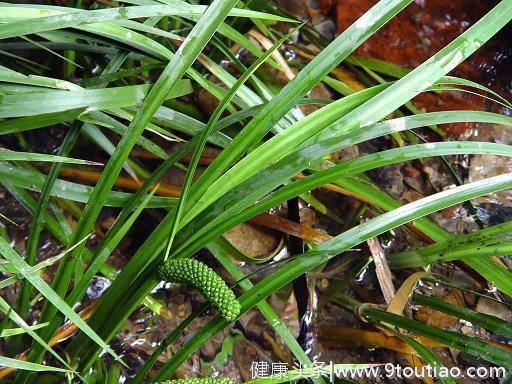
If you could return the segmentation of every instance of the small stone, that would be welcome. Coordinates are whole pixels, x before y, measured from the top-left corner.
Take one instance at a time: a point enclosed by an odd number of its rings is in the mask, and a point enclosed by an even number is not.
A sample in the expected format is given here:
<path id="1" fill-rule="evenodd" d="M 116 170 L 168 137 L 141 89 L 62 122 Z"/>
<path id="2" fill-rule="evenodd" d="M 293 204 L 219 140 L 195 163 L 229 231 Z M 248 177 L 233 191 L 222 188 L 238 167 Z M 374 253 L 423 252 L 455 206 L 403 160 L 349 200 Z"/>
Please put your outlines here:
<path id="1" fill-rule="evenodd" d="M 497 317 L 508 322 L 512 322 L 512 312 L 506 306 L 495 301 L 483 298 L 480 298 L 476 306 L 475 310 L 478 312 Z"/>

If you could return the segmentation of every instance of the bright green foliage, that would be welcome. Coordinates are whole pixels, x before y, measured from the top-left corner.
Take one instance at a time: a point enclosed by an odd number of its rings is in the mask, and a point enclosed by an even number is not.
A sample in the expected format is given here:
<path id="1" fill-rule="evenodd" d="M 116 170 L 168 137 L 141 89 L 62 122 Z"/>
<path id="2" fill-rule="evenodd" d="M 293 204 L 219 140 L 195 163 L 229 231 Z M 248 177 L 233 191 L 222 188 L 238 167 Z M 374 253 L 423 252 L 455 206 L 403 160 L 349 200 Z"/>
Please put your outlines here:
<path id="1" fill-rule="evenodd" d="M 154 383 L 157 384 L 233 384 L 232 380 L 228 378 L 191 378 L 189 379 L 185 379 L 169 380 L 162 382 Z"/>
<path id="2" fill-rule="evenodd" d="M 220 313 L 226 320 L 231 321 L 236 319 L 240 311 L 240 305 L 231 289 L 226 284 L 223 279 L 210 268 L 204 264 L 196 260 L 185 259 L 175 260 L 170 259 L 164 262 L 158 269 L 158 274 L 161 279 L 169 282 L 186 283 L 198 288 L 211 304 L 214 308 L 218 309 Z"/>

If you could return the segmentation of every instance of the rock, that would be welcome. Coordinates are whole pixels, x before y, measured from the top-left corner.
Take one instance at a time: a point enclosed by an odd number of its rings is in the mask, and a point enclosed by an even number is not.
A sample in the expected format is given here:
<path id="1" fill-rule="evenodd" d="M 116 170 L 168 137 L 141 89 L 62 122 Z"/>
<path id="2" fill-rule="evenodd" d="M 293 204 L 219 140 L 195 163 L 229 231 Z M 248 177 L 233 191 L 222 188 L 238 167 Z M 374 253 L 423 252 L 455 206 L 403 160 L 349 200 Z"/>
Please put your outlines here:
<path id="1" fill-rule="evenodd" d="M 476 155 L 472 157 L 470 165 L 468 181 L 472 182 L 488 178 L 489 177 L 509 172 L 512 168 L 512 159 L 505 157 L 500 157 L 489 155 Z M 481 197 L 476 200 L 480 203 L 494 203 L 509 207 L 512 206 L 512 190 L 504 190 L 492 194 Z"/>
<path id="2" fill-rule="evenodd" d="M 480 298 L 476 306 L 475 310 L 478 312 L 497 317 L 508 322 L 512 322 L 512 311 L 506 306 L 495 301 L 484 298 Z"/>
<path id="3" fill-rule="evenodd" d="M 88 297 L 91 301 L 95 300 L 102 296 L 102 295 L 105 291 L 111 284 L 111 282 L 107 279 L 102 277 L 98 277 L 94 279 L 93 279 L 90 284 L 86 291 L 86 293 Z"/>
<path id="4" fill-rule="evenodd" d="M 483 203 L 475 206 L 478 216 L 486 225 L 491 226 L 503 223 L 507 221 L 512 220 L 512 207 L 504 206 L 500 204 L 488 203 Z"/>
<path id="5" fill-rule="evenodd" d="M 252 223 L 243 223 L 228 231 L 224 235 L 228 241 L 229 241 L 239 250 L 243 253 L 249 256 L 254 257 L 266 255 L 274 251 L 278 245 L 280 240 L 280 235 L 275 232 Z"/>

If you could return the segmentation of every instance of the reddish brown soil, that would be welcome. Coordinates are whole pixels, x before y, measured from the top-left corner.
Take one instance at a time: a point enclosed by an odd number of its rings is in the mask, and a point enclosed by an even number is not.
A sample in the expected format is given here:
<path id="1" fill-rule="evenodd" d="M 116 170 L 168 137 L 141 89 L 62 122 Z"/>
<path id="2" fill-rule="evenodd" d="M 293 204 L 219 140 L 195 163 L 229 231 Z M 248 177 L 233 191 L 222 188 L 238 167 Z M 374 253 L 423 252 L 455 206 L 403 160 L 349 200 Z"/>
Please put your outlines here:
<path id="1" fill-rule="evenodd" d="M 458 36 L 472 25 L 497 3 L 496 1 L 482 0 L 416 0 L 388 23 L 355 52 L 360 56 L 385 60 L 410 68 L 416 67 Z M 489 87 L 509 99 L 512 94 L 512 27 L 508 26 L 450 74 L 471 79 Z M 415 104 L 430 111 L 453 109 L 481 109 L 497 111 L 497 106 L 476 95 L 452 93 L 441 97 L 430 94 L 421 95 L 415 99 Z M 335 19 L 339 31 L 342 31 L 378 1 L 375 0 L 318 0 L 321 10 Z M 452 133 L 461 133 L 467 128 L 468 124 L 454 124 L 447 128 Z"/>

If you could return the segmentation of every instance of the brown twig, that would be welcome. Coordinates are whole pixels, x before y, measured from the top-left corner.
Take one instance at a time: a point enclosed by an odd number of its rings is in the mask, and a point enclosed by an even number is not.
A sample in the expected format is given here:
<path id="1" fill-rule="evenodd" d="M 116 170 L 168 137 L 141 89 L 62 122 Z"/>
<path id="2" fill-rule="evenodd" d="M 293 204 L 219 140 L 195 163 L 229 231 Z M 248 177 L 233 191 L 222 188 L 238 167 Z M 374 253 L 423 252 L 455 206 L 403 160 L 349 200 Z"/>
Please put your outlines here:
<path id="1" fill-rule="evenodd" d="M 375 269 L 378 281 L 386 303 L 389 305 L 393 299 L 395 295 L 395 289 L 392 280 L 392 275 L 388 265 L 386 259 L 384 252 L 380 243 L 378 237 L 374 237 L 367 240 L 367 242 L 369 249 L 374 261 Z"/>
<path id="2" fill-rule="evenodd" d="M 318 328 L 318 335 L 321 342 L 324 347 L 335 347 L 342 348 L 350 347 L 355 348 L 359 347 L 368 348 L 383 348 L 402 353 L 415 354 L 414 349 L 396 337 L 388 335 L 382 332 L 365 330 L 332 325 L 324 326 Z M 421 336 L 414 336 L 414 339 L 423 345 L 430 348 L 439 347 L 449 347 L 446 345 Z M 512 350 L 512 346 L 507 344 L 482 339 L 483 342 L 506 350 Z"/>
<path id="3" fill-rule="evenodd" d="M 286 61 L 278 50 L 275 50 L 272 54 L 272 56 L 280 66 L 287 79 L 290 81 L 296 76 L 291 69 Z M 256 29 L 252 29 L 247 33 L 259 42 L 264 49 L 269 50 L 271 49 L 273 45 L 272 41 L 271 41 L 257 30 Z"/>
<path id="4" fill-rule="evenodd" d="M 318 331 L 319 339 L 324 347 L 333 347 L 344 348 L 348 347 L 355 348 L 361 347 L 366 348 L 383 348 L 406 354 L 415 353 L 414 349 L 396 337 L 388 335 L 382 332 L 365 330 L 339 326 L 331 325 L 319 327 Z M 446 345 L 420 337 L 415 338 L 427 347 L 446 347 Z"/>
<path id="5" fill-rule="evenodd" d="M 349 87 L 355 91 L 358 91 L 366 89 L 366 87 L 354 77 L 351 73 L 340 68 L 334 68 L 331 72 L 333 76 L 334 76 L 339 80 L 343 82 L 349 86 Z M 289 47 L 300 56 L 305 59 L 310 60 L 314 59 L 315 56 L 304 51 L 295 45 Z"/>
<path id="6" fill-rule="evenodd" d="M 328 234 L 321 230 L 313 228 L 303 224 L 296 223 L 290 220 L 280 216 L 272 215 L 268 213 L 263 213 L 249 220 L 251 221 L 264 226 L 270 228 L 298 237 L 308 242 L 319 244 L 324 242 L 332 238 Z"/>
<path id="7" fill-rule="evenodd" d="M 98 182 L 102 172 L 86 170 L 82 170 L 68 167 L 63 167 L 59 175 L 73 179 L 79 179 L 91 182 Z M 128 190 L 137 191 L 142 186 L 143 180 L 139 183 L 131 178 L 124 176 L 118 176 L 115 182 L 115 186 L 128 189 Z M 156 193 L 161 196 L 174 197 L 179 197 L 181 189 L 179 186 L 164 183 L 160 183 Z M 152 188 L 157 187 L 156 183 Z"/>
<path id="8" fill-rule="evenodd" d="M 305 225 L 295 223 L 285 218 L 267 213 L 263 213 L 249 220 L 250 221 L 281 232 L 299 237 L 308 242 L 321 243 L 330 239 L 331 237 L 321 230 L 315 229 Z M 91 182 L 97 182 L 101 176 L 101 172 L 96 171 L 82 170 L 74 168 L 63 167 L 61 171 L 60 175 L 72 179 L 79 179 Z M 181 190 L 180 186 L 164 183 L 160 183 L 156 193 L 161 196 L 174 197 L 179 197 Z M 141 184 L 131 178 L 124 176 L 118 176 L 115 183 L 115 186 L 124 188 L 135 191 L 141 188 Z"/>
<path id="9" fill-rule="evenodd" d="M 249 220 L 273 229 L 300 237 L 309 242 L 321 243 L 330 239 L 330 236 L 319 230 L 291 222 L 284 218 L 277 216 L 263 213 L 256 217 Z M 65 177 L 76 178 L 92 182 L 97 182 L 102 173 L 97 171 L 82 170 L 74 168 L 63 167 L 60 174 Z M 368 203 L 378 209 L 385 210 L 384 208 L 352 192 L 330 183 L 322 185 L 322 188 L 336 192 L 356 199 L 362 202 Z M 179 186 L 164 183 L 160 183 L 156 193 L 161 196 L 174 197 L 179 197 L 181 189 Z M 143 181 L 139 182 L 125 176 L 119 176 L 115 183 L 116 186 L 136 191 L 141 187 Z M 486 280 L 470 268 L 460 261 L 452 262 L 481 284 Z M 410 222 L 404 225 L 414 234 L 428 244 L 433 244 L 435 241 L 415 227 Z M 306 176 L 299 174 L 294 177 L 294 179 L 300 179 Z M 156 188 L 156 185 L 151 186 Z"/>
<path id="10" fill-rule="evenodd" d="M 131 156 L 138 158 L 156 160 L 162 160 L 162 158 L 144 149 L 136 148 L 134 148 L 130 153 Z M 202 165 L 208 165 L 212 163 L 215 158 L 206 156 L 201 156 L 199 160 L 199 164 Z M 183 157 L 182 161 L 185 163 L 189 163 L 191 159 L 192 155 L 191 154 Z"/>

